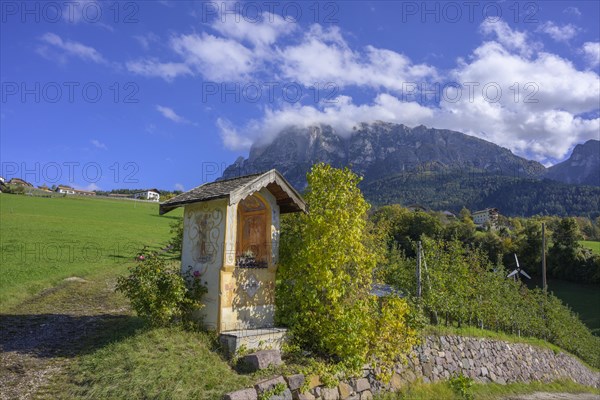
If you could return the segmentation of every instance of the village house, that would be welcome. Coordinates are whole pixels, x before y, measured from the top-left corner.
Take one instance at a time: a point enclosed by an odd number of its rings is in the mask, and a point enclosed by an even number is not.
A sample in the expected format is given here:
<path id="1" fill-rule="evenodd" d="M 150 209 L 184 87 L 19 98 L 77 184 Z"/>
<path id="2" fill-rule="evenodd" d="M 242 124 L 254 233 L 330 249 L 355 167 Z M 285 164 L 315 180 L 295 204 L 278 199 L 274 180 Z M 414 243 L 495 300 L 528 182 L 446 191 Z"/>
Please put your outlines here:
<path id="1" fill-rule="evenodd" d="M 96 194 L 95 192 L 76 189 L 69 186 L 63 185 L 59 185 L 54 191 L 61 194 L 76 195 L 91 196 L 95 196 Z"/>
<path id="2" fill-rule="evenodd" d="M 419 204 L 412 204 L 405 207 L 411 211 L 416 212 L 427 212 L 427 208 Z"/>
<path id="3" fill-rule="evenodd" d="M 11 178 L 7 183 L 7 185 L 15 185 L 27 187 L 33 187 L 33 184 L 30 183 L 22 179 L 18 178 Z"/>
<path id="4" fill-rule="evenodd" d="M 161 192 L 156 189 L 148 189 L 150 190 L 145 190 L 140 192 L 134 193 L 133 198 L 154 201 L 159 202 L 160 198 L 160 193 Z"/>
<path id="5" fill-rule="evenodd" d="M 206 327 L 220 332 L 274 327 L 275 295 L 275 274 L 277 269 L 280 222 L 280 213 L 306 212 L 307 207 L 300 194 L 275 169 L 267 172 L 207 183 L 175 197 L 161 204 L 158 212 L 162 215 L 178 207 L 184 207 L 181 269 L 183 274 L 190 269 L 209 288 L 204 301 L 203 320 Z"/>
<path id="6" fill-rule="evenodd" d="M 496 208 L 488 208 L 486 209 L 477 211 L 472 214 L 473 220 L 476 226 L 483 226 L 488 223 L 492 226 L 496 226 L 498 220 L 499 214 L 499 210 Z"/>

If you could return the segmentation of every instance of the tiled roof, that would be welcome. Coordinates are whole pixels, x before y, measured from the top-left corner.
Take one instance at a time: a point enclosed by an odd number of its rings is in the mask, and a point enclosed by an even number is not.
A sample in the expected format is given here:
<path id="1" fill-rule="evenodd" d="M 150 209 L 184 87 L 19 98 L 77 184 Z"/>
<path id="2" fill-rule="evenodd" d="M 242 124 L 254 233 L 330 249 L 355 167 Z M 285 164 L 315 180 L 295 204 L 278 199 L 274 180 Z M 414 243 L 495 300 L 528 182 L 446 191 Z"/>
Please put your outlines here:
<path id="1" fill-rule="evenodd" d="M 296 191 L 276 170 L 271 171 L 203 184 L 189 191 L 176 196 L 160 205 L 159 211 L 161 215 L 168 212 L 177 207 L 187 204 L 212 200 L 220 198 L 230 198 L 230 203 L 235 203 L 249 195 L 265 187 L 276 197 L 277 201 L 281 208 L 281 213 L 300 211 L 306 211 L 306 205 L 299 194 Z"/>

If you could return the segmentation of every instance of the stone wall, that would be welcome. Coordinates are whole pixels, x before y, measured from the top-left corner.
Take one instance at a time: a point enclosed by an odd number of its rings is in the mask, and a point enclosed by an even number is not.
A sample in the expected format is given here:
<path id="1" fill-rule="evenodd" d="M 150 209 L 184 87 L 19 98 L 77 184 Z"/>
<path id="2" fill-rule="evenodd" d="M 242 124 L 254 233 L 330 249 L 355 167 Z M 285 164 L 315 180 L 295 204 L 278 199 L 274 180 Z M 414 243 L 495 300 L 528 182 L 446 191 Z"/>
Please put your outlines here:
<path id="1" fill-rule="evenodd" d="M 305 377 L 301 375 L 274 378 L 260 382 L 255 387 L 224 395 L 226 400 L 255 400 L 263 393 L 276 387 L 284 390 L 275 390 L 274 400 L 316 400 L 370 400 L 373 394 L 383 390 L 395 391 L 410 382 L 421 379 L 425 382 L 435 382 L 445 380 L 459 373 L 471 377 L 477 382 L 507 384 L 505 383 L 540 381 L 547 382 L 559 379 L 570 379 L 583 385 L 600 388 L 600 373 L 590 370 L 574 357 L 561 352 L 557 354 L 551 350 L 520 343 L 509 343 L 497 340 L 452 336 L 432 336 L 425 339 L 422 345 L 415 347 L 409 356 L 406 364 L 397 365 L 391 381 L 385 384 L 377 380 L 375 371 L 369 368 L 365 368 L 361 377 L 342 382 L 335 388 L 325 388 L 317 377 Z M 300 393 L 299 389 L 306 379 L 310 379 L 308 393 Z"/>

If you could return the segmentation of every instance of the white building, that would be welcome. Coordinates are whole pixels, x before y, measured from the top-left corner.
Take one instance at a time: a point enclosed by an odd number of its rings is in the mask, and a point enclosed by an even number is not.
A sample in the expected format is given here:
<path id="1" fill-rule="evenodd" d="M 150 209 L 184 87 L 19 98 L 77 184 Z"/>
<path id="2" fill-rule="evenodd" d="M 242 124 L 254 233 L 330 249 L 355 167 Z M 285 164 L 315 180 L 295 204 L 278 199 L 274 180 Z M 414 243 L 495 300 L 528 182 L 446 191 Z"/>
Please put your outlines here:
<path id="1" fill-rule="evenodd" d="M 71 187 L 67 186 L 60 185 L 54 190 L 58 193 L 64 194 L 68 194 L 72 195 L 75 194 L 75 189 Z"/>
<path id="2" fill-rule="evenodd" d="M 76 189 L 69 186 L 61 185 L 59 185 L 55 190 L 55 192 L 63 194 L 72 195 L 91 196 L 95 196 L 96 194 L 95 192 L 91 191 Z"/>
<path id="3" fill-rule="evenodd" d="M 477 211 L 472 214 L 473 222 L 478 226 L 482 226 L 489 222 L 493 226 L 495 226 L 498 220 L 499 212 L 497 208 L 489 208 Z"/>
<path id="4" fill-rule="evenodd" d="M 159 202 L 160 198 L 160 193 L 161 192 L 156 189 L 151 189 L 135 193 L 133 196 L 134 198 Z"/>

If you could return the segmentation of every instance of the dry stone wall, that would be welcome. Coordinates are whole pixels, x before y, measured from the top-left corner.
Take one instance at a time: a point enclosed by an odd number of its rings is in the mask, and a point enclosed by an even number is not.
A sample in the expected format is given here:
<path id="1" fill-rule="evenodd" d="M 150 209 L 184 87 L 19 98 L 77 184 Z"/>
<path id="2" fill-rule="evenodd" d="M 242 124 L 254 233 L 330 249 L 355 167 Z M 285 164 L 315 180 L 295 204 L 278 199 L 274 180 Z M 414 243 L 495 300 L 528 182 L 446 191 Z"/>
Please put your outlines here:
<path id="1" fill-rule="evenodd" d="M 591 370 L 571 355 L 521 343 L 510 343 L 490 339 L 453 336 L 432 336 L 425 338 L 422 345 L 416 346 L 409 356 L 407 363 L 397 365 L 390 382 L 385 384 L 376 379 L 376 371 L 370 368 L 365 368 L 361 377 L 342 382 L 335 388 L 325 388 L 317 377 L 305 377 L 301 375 L 274 378 L 260 382 L 253 387 L 224 395 L 225 400 L 256 400 L 270 390 L 277 386 L 278 392 L 271 397 L 275 400 L 370 400 L 374 393 L 384 390 L 394 391 L 411 382 L 421 379 L 425 382 L 435 382 L 449 379 L 453 376 L 461 373 L 483 383 L 495 382 L 500 384 L 537 381 L 548 382 L 559 379 L 570 379 L 580 384 L 600 388 L 600 373 Z M 308 379 L 309 392 L 301 393 L 299 389 L 304 383 Z"/>

